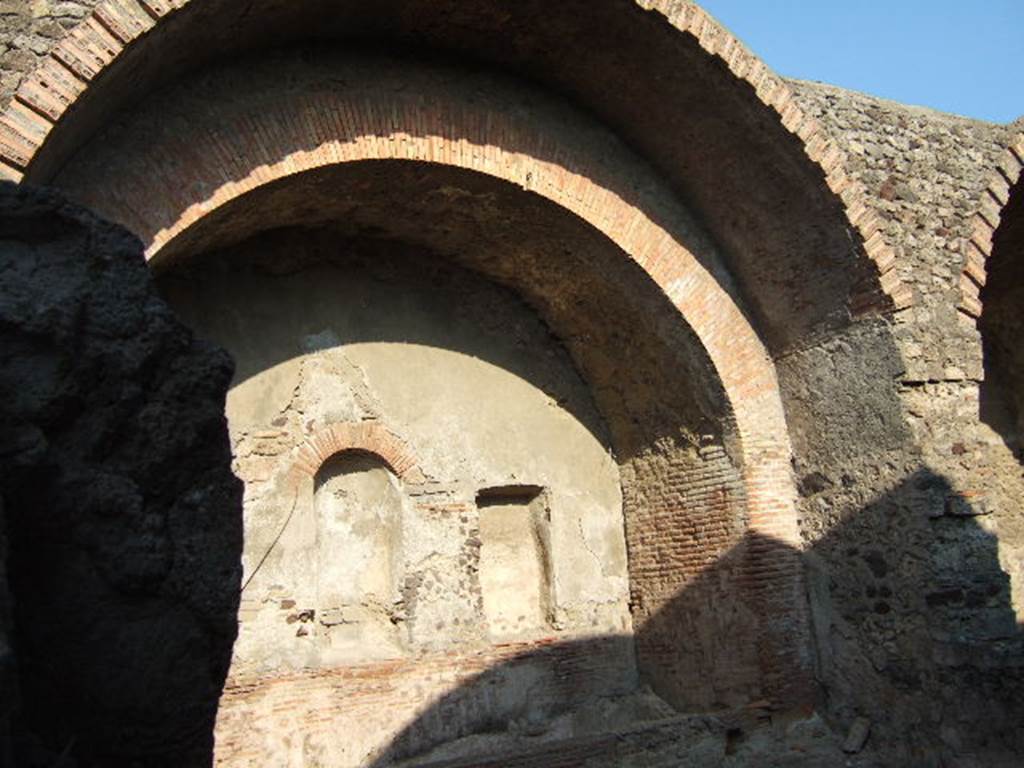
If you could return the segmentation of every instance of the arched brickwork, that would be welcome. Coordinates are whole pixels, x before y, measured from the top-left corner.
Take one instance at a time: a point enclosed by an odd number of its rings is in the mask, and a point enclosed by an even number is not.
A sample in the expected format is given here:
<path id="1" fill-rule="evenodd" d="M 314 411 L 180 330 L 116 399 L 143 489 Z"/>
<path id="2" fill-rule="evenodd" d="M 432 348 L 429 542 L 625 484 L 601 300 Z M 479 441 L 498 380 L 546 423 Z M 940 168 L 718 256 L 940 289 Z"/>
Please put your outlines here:
<path id="1" fill-rule="evenodd" d="M 542 196 L 578 216 L 611 239 L 651 276 L 694 328 L 711 357 L 733 407 L 740 442 L 752 531 L 764 540 L 796 545 L 798 538 L 789 461 L 790 451 L 776 377 L 765 340 L 769 335 L 746 301 L 761 289 L 755 280 L 736 288 L 700 247 L 690 251 L 679 243 L 692 244 L 660 202 L 676 197 L 664 187 L 658 194 L 614 187 L 594 164 L 528 132 L 529 124 L 508 126 L 501 111 L 457 109 L 437 115 L 425 114 L 422 102 L 406 101 L 402 110 L 393 107 L 411 94 L 391 94 L 387 104 L 367 102 L 351 114 L 345 108 L 323 111 L 319 99 L 302 102 L 303 123 L 295 123 L 292 110 L 268 113 L 237 135 L 251 139 L 251 145 L 225 153 L 229 131 L 200 137 L 211 142 L 206 153 L 191 141 L 179 147 L 190 169 L 204 177 L 180 175 L 161 162 L 149 167 L 142 181 L 175 190 L 166 196 L 148 195 L 134 183 L 121 189 L 122 220 L 143 236 L 153 253 L 173 244 L 207 213 L 259 187 L 335 163 L 380 160 L 408 160 L 462 168 L 504 179 Z M 92 136 L 89 130 L 79 137 L 71 120 L 94 86 L 111 89 L 140 43 L 160 36 L 157 26 L 171 30 L 181 8 L 213 7 L 215 3 L 158 4 L 133 0 L 110 0 L 63 42 L 34 77 L 28 79 L 1 124 L 7 176 L 50 181 L 72 152 Z M 897 281 L 893 255 L 865 201 L 864 190 L 844 173 L 841 152 L 827 139 L 820 125 L 800 110 L 786 85 L 700 9 L 688 2 L 639 2 L 657 25 L 666 21 L 705 53 L 709 66 L 727 72 L 799 146 L 801 155 L 793 161 L 823 184 L 843 223 L 838 230 L 855 232 L 853 252 L 870 279 L 850 291 L 850 309 L 857 311 L 898 308 L 909 304 L 909 295 Z M 753 559 L 767 565 L 750 569 L 765 595 L 777 584 L 786 592 L 798 580 L 796 558 L 769 547 Z M 260 154 L 252 168 L 239 167 L 254 149 Z M 742 231 L 744 218 L 720 226 Z M 774 245 L 774 253 L 786 259 L 789 251 Z M 147 209 L 141 216 L 134 208 L 144 199 Z M 141 74 L 135 92 L 142 92 L 145 76 Z M 191 162 L 198 158 L 215 160 L 207 165 Z M 177 213 L 171 220 L 160 219 L 169 210 Z"/>
<path id="2" fill-rule="evenodd" d="M 984 380 L 981 385 L 981 418 L 1000 434 L 1006 443 L 1019 457 L 1024 456 L 1024 345 L 1020 342 L 1024 329 L 1024 316 L 1021 309 L 1024 304 L 1024 172 L 1024 136 L 1008 151 L 1000 170 L 1001 185 L 995 182 L 990 186 L 989 195 L 1001 194 L 1005 203 L 998 211 L 977 214 L 975 222 L 976 237 L 969 245 L 969 256 L 975 255 L 975 263 L 967 265 L 977 270 L 963 279 L 966 289 L 972 292 L 967 296 L 968 316 L 976 321 L 981 335 L 984 361 Z M 987 246 L 987 257 L 982 261 L 980 246 Z"/>
<path id="3" fill-rule="evenodd" d="M 124 157 L 111 156 L 101 144 L 93 155 L 79 157 L 56 182 L 133 229 L 145 241 L 151 260 L 159 261 L 225 244 L 202 239 L 209 229 L 231 241 L 233 225 L 244 227 L 234 237 L 250 236 L 245 219 L 218 214 L 244 198 L 333 167 L 371 163 L 407 163 L 458 169 L 502 180 L 546 200 L 588 224 L 642 269 L 698 337 L 728 398 L 739 450 L 749 530 L 750 589 L 756 602 L 785 617 L 765 653 L 766 690 L 776 691 L 799 682 L 802 650 L 793 646 L 804 625 L 798 560 L 799 538 L 788 434 L 773 363 L 747 316 L 708 239 L 644 165 L 621 142 L 570 109 L 534 97 L 524 98 L 499 80 L 464 77 L 422 66 L 413 72 L 382 60 L 352 71 L 330 67 L 327 79 L 306 68 L 283 89 L 262 81 L 266 69 L 272 78 L 287 69 L 281 61 L 258 71 L 246 68 L 235 93 L 257 83 L 258 100 L 219 98 L 216 113 L 182 103 L 159 107 L 188 121 L 187 134 L 168 123 L 156 131 L 147 116 L 112 141 Z M 695 488 L 693 504 L 715 504 Z M 191 89 L 184 99 L 207 99 Z M 232 92 L 231 79 L 217 86 Z"/>
<path id="4" fill-rule="evenodd" d="M 280 540 L 291 521 L 299 502 L 301 493 L 316 481 L 317 474 L 328 461 L 339 455 L 350 452 L 370 454 L 383 462 L 397 478 L 405 483 L 419 484 L 427 480 L 408 444 L 381 425 L 373 422 L 342 422 L 323 427 L 310 434 L 296 450 L 294 461 L 285 478 L 291 503 L 281 526 L 267 548 L 262 551 L 254 566 L 243 582 L 241 589 L 243 594 Z"/>
<path id="5" fill-rule="evenodd" d="M 203 6 L 195 0 L 103 0 L 86 20 L 68 33 L 34 74 L 27 78 L 0 120 L 0 178 L 33 178 L 34 161 L 90 88 L 132 48 L 175 17 L 188 6 Z M 850 296 L 850 311 L 892 310 L 909 306 L 912 296 L 896 275 L 894 250 L 885 242 L 879 223 L 867 202 L 865 189 L 844 171 L 842 151 L 829 139 L 820 124 L 800 109 L 787 85 L 698 5 L 678 0 L 637 0 L 637 6 L 663 16 L 677 31 L 695 39 L 706 55 L 725 65 L 735 78 L 752 88 L 761 103 L 771 109 L 786 131 L 799 138 L 805 155 L 823 176 L 828 189 L 839 199 L 848 227 L 857 234 L 872 277 Z"/>
<path id="6" fill-rule="evenodd" d="M 983 309 L 981 294 L 988 280 L 988 261 L 992 254 L 995 234 L 1000 225 L 1004 213 L 1010 201 L 1010 191 L 1021 177 L 1024 166 L 1024 133 L 1016 135 L 1003 154 L 984 192 L 977 211 L 971 221 L 971 237 L 964 242 L 964 268 L 960 280 L 961 296 L 959 310 L 967 318 L 975 321 L 982 315 Z"/>
<path id="7" fill-rule="evenodd" d="M 291 474 L 296 482 L 314 477 L 324 463 L 336 455 L 350 451 L 355 451 L 372 454 L 382 460 L 398 478 L 405 482 L 422 483 L 425 478 L 408 446 L 399 438 L 382 426 L 371 422 L 353 423 L 346 422 L 327 426 L 310 435 L 298 450 Z"/>
<path id="8" fill-rule="evenodd" d="M 717 278 L 714 253 L 667 194 L 658 194 L 655 182 L 636 171 L 626 149 L 584 122 L 566 123 L 574 113 L 532 105 L 510 110 L 508 98 L 474 99 L 472 83 L 460 92 L 449 83 L 438 89 L 425 76 L 400 89 L 388 80 L 356 88 L 350 84 L 333 90 L 324 82 L 269 92 L 257 102 L 221 103 L 215 116 L 190 116 L 188 140 L 172 131 L 161 138 L 145 129 L 125 140 L 133 151 L 123 167 L 103 152 L 59 178 L 58 183 L 141 236 L 152 261 L 182 248 L 178 241 L 206 217 L 232 201 L 281 180 L 332 165 L 369 161 L 406 161 L 457 167 L 508 181 L 546 199 L 584 220 L 628 254 L 671 300 L 706 348 L 730 401 L 743 451 L 752 530 L 797 547 L 798 537 L 786 425 L 773 364 L 734 294 Z M 701 250 L 697 255 L 683 244 L 689 241 Z M 137 200 L 149 201 L 143 209 L 134 205 Z"/>

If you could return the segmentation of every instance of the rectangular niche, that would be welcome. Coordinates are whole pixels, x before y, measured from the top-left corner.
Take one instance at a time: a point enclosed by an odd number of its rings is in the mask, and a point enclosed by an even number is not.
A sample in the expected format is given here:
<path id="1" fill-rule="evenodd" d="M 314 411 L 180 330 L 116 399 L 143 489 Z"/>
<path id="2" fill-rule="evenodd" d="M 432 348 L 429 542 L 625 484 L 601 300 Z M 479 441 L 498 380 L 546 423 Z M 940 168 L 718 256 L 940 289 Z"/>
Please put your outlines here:
<path id="1" fill-rule="evenodd" d="M 545 496 L 538 486 L 508 486 L 482 490 L 477 497 L 481 546 L 479 572 L 484 611 L 491 638 L 504 640 L 538 635 L 550 629 L 551 597 L 550 579 L 549 514 Z"/>

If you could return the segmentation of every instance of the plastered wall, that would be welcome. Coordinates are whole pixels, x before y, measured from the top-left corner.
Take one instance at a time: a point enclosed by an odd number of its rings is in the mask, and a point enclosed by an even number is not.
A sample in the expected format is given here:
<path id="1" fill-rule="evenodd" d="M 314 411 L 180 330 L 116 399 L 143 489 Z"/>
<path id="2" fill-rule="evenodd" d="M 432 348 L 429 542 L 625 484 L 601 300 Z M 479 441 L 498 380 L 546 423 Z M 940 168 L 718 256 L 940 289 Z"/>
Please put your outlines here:
<path id="1" fill-rule="evenodd" d="M 166 296 L 195 329 L 231 350 L 239 366 L 226 404 L 238 476 L 245 482 L 245 585 L 228 691 L 256 690 L 252 697 L 230 692 L 222 705 L 219 739 L 235 744 L 243 713 L 274 722 L 260 731 L 283 757 L 291 729 L 276 720 L 280 710 L 260 703 L 289 685 L 282 676 L 318 680 L 347 697 L 388 680 L 417 676 L 415 692 L 391 680 L 393 698 L 375 701 L 392 718 L 376 730 L 353 722 L 343 729 L 346 754 L 359 761 L 383 745 L 423 707 L 445 692 L 499 642 L 525 647 L 543 640 L 631 634 L 620 476 L 600 420 L 572 364 L 535 315 L 513 295 L 478 278 L 432 264 L 430 255 L 403 248 L 361 256 L 359 244 L 339 242 L 332 263 L 310 261 L 300 230 L 272 242 L 241 245 L 226 257 L 169 272 L 160 280 Z M 601 658 L 602 676 L 548 695 L 544 706 L 557 711 L 594 695 L 625 692 L 636 678 L 631 643 L 624 639 Z M 322 449 L 311 461 L 308 446 L 336 424 L 374 438 Z M 513 686 L 491 703 L 489 717 L 515 717 L 528 703 Z M 533 609 L 509 612 L 508 578 L 519 578 Z M 400 661 L 441 653 L 442 674 L 432 674 Z M 318 694 L 288 707 L 291 719 L 321 704 Z M 402 459 L 380 447 L 375 454 L 372 439 L 401 444 Z M 527 665 L 534 676 L 551 674 L 542 658 Z M 527 493 L 523 520 L 508 496 Z M 325 733 L 310 736 L 327 749 L 337 737 Z M 340 674 L 373 663 L 377 672 Z M 460 734 L 455 722 L 433 736 Z M 467 729 L 480 713 L 466 711 Z"/>

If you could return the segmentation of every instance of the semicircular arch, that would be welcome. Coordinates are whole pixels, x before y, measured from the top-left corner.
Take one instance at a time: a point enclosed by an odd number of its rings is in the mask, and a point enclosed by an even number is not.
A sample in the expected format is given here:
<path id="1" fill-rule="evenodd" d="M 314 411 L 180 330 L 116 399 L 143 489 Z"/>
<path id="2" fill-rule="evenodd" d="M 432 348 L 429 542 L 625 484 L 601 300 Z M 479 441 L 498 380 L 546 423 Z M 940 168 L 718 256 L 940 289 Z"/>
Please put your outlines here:
<path id="1" fill-rule="evenodd" d="M 300 13 L 319 15 L 323 34 L 333 34 L 331 25 L 376 33 L 390 25 L 399 26 L 398 37 L 430 45 L 440 29 L 461 31 L 484 50 L 490 49 L 511 62 L 546 55 L 552 46 L 529 45 L 508 35 L 530 27 L 555 29 L 562 22 L 578 25 L 581 15 L 569 5 L 533 7 L 433 7 L 428 14 L 411 2 L 394 9 L 378 3 L 371 10 L 332 6 L 323 14 L 322 2 L 248 5 L 243 11 L 219 0 L 100 0 L 89 17 L 68 33 L 23 83 L 0 121 L 0 177 L 46 181 L 105 121 L 118 104 L 143 94 L 188 68 L 247 45 L 282 45 L 309 33 L 310 25 L 297 20 Z M 894 253 L 869 205 L 865 189 L 845 172 L 843 154 L 817 121 L 802 110 L 787 84 L 697 4 L 675 0 L 624 0 L 600 11 L 618 17 L 622 24 L 608 25 L 609 19 L 593 20 L 609 27 L 637 30 L 636 35 L 665 34 L 651 30 L 664 25 L 699 48 L 709 70 L 721 70 L 744 91 L 735 106 L 726 98 L 716 100 L 737 110 L 739 122 L 775 121 L 774 128 L 795 138 L 803 158 L 790 157 L 783 172 L 807 180 L 807 175 L 817 176 L 817 196 L 840 211 L 831 247 L 843 241 L 841 228 L 854 232 L 858 278 L 848 287 L 850 312 L 902 309 L 912 302 L 911 293 L 896 275 Z M 733 251 L 748 242 L 725 222 L 732 217 L 720 209 L 715 217 L 723 221 L 714 236 L 728 240 Z M 751 221 L 752 209 L 743 212 L 753 245 L 775 228 L 770 216 L 758 222 Z M 183 31 L 202 37 L 209 45 L 174 46 L 166 41 Z M 764 153 L 752 144 L 748 149 L 747 166 Z M 690 69 L 667 61 L 663 66 L 677 73 Z M 226 38 L 218 21 L 224 21 L 234 31 Z M 808 253 L 821 250 L 821 242 L 807 243 Z M 573 57 L 566 38 L 565 51 L 549 55 Z M 750 104 L 758 104 L 763 114 L 750 116 Z M 580 67 L 566 65 L 559 68 L 570 75 Z M 779 243 L 800 241 L 781 233 Z M 750 280 L 764 275 L 752 266 Z M 635 12 L 650 11 L 654 22 Z M 772 175 L 776 169 L 764 166 L 763 175 Z M 712 206 L 731 197 L 726 191 Z M 119 89 L 113 81 L 128 78 Z M 151 55 L 160 44 L 161 56 Z"/>
<path id="2" fill-rule="evenodd" d="M 1024 327 L 1021 310 L 1024 299 L 1024 135 L 1008 150 L 1001 164 L 999 176 L 990 186 L 987 194 L 1004 204 L 996 211 L 982 212 L 975 217 L 974 236 L 968 244 L 968 259 L 962 283 L 965 292 L 960 311 L 976 322 L 981 337 L 984 371 L 980 394 L 980 417 L 999 434 L 1018 458 L 1024 457 L 1024 354 L 1020 340 Z"/>
<path id="3" fill-rule="evenodd" d="M 143 239 L 151 262 L 180 253 L 191 229 L 213 212 L 268 185 L 328 166 L 367 161 L 405 161 L 455 167 L 508 181 L 567 210 L 605 236 L 649 275 L 693 330 L 712 361 L 732 408 L 747 480 L 752 530 L 796 547 L 798 540 L 786 425 L 774 367 L 710 241 L 658 181 L 617 139 L 564 107 L 507 89 L 500 81 L 467 76 L 457 86 L 454 73 L 387 66 L 383 60 L 344 71 L 332 65 L 317 75 L 309 69 L 276 89 L 260 78 L 277 78 L 283 63 L 267 62 L 262 73 L 249 68 L 217 83 L 217 97 L 201 88 L 180 93 L 182 100 L 140 119 L 124 134 L 99 144 L 98 152 L 80 159 L 57 178 L 57 184 L 107 216 L 129 227 Z M 249 87 L 262 95 L 254 101 L 240 96 Z M 202 109 L 212 99 L 218 104 L 215 111 Z"/>
<path id="4" fill-rule="evenodd" d="M 381 460 L 397 478 L 407 483 L 422 483 L 426 478 L 410 448 L 405 442 L 381 425 L 370 422 L 343 422 L 326 426 L 309 435 L 298 449 L 290 475 L 296 484 L 314 478 L 322 466 L 336 456 L 350 452 L 370 454 Z"/>

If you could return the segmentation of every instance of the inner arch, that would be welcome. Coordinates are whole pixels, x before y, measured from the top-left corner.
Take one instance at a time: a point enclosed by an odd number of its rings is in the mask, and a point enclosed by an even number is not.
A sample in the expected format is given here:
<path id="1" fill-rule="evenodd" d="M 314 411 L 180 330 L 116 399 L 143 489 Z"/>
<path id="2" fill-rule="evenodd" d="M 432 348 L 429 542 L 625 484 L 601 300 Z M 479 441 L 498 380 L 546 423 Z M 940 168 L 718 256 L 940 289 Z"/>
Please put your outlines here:
<path id="1" fill-rule="evenodd" d="M 808 699 L 808 653 L 798 565 L 789 444 L 773 365 L 720 252 L 652 169 L 615 136 L 576 111 L 505 78 L 402 63 L 290 52 L 254 67 L 212 72 L 199 82 L 159 95 L 80 153 L 56 178 L 58 185 L 141 234 L 164 292 L 196 328 L 230 348 L 238 361 L 234 398 L 264 409 L 257 418 L 229 405 L 229 416 L 254 422 L 235 448 L 248 482 L 249 565 L 268 551 L 265 591 L 288 580 L 288 538 L 313 535 L 298 523 L 311 518 L 312 479 L 298 484 L 287 463 L 299 449 L 295 434 L 278 444 L 278 430 L 318 433 L 340 418 L 402 422 L 401 438 L 421 452 L 445 452 L 445 440 L 416 439 L 417 420 L 398 405 L 367 410 L 359 402 L 359 371 L 376 363 L 352 361 L 363 350 L 387 359 L 395 375 L 376 379 L 415 392 L 428 371 L 451 372 L 464 363 L 530 383 L 551 400 L 551 413 L 578 425 L 612 462 L 619 499 L 594 520 L 578 515 L 569 531 L 556 525 L 561 500 L 587 497 L 521 471 L 505 477 L 474 474 L 473 450 L 462 451 L 464 473 L 437 478 L 422 460 L 422 513 L 453 525 L 471 526 L 476 486 L 538 486 L 550 495 L 551 527 L 545 530 L 543 510 L 510 503 L 518 524 L 490 528 L 549 541 L 528 558 L 540 575 L 550 546 L 551 585 L 536 585 L 537 603 L 556 607 L 529 625 L 565 637 L 588 626 L 613 638 L 599 658 L 636 658 L 636 674 L 683 711 L 732 708 L 767 699 L 789 707 Z M 389 329 L 389 302 L 375 300 L 373 273 L 384 264 L 403 279 L 411 297 L 436 284 L 431 301 L 459 308 L 450 286 L 491 281 L 506 289 L 552 333 L 541 344 L 518 343 L 514 325 L 498 327 L 489 343 L 456 344 L 457 336 L 433 337 L 417 322 Z M 345 301 L 318 300 L 333 312 L 363 306 L 345 280 L 366 284 L 366 316 L 282 335 L 278 329 L 317 315 L 310 299 L 332 285 Z M 563 357 L 586 398 L 550 392 L 531 372 L 531 352 Z M 558 534 L 577 537 L 583 563 L 603 576 L 558 565 Z M 231 720 L 245 684 L 227 691 L 220 732 L 245 736 L 242 720 Z M 309 378 L 324 410 L 314 419 L 289 399 Z M 585 596 L 568 615 L 558 614 L 558 574 Z M 618 578 L 628 582 L 628 597 L 599 600 L 586 586 Z M 432 609 L 441 644 L 460 641 L 439 601 Z M 612 531 L 616 513 L 626 557 L 616 572 Z M 243 606 L 242 624 L 263 621 L 261 602 Z M 403 369 L 423 353 L 438 359 L 420 372 Z M 563 456 L 551 465 L 571 476 L 574 465 Z M 268 687 L 289 686 L 291 678 L 270 675 Z M 470 530 L 455 530 L 451 541 L 472 541 Z M 462 571 L 444 564 L 432 570 L 447 577 Z M 438 506 L 429 501 L 434 493 L 455 495 Z M 444 595 L 463 594 L 448 582 L 438 587 Z M 497 430 L 486 445 L 508 442 Z"/>
<path id="2" fill-rule="evenodd" d="M 463 168 L 527 188 L 587 222 L 639 265 L 671 300 L 706 349 L 730 401 L 744 460 L 754 528 L 792 546 L 798 541 L 792 484 L 788 480 L 789 445 L 774 367 L 712 242 L 646 165 L 610 133 L 554 101 L 496 77 L 423 66 L 412 69 L 400 62 L 315 56 L 308 60 L 290 53 L 262 64 L 219 71 L 195 87 L 183 88 L 157 99 L 123 128 L 112 129 L 61 174 L 58 184 L 111 218 L 140 233 L 153 256 L 213 211 L 271 182 L 318 169 L 367 160 L 400 160 Z M 359 199 L 351 187 L 318 190 L 323 196 Z"/>

